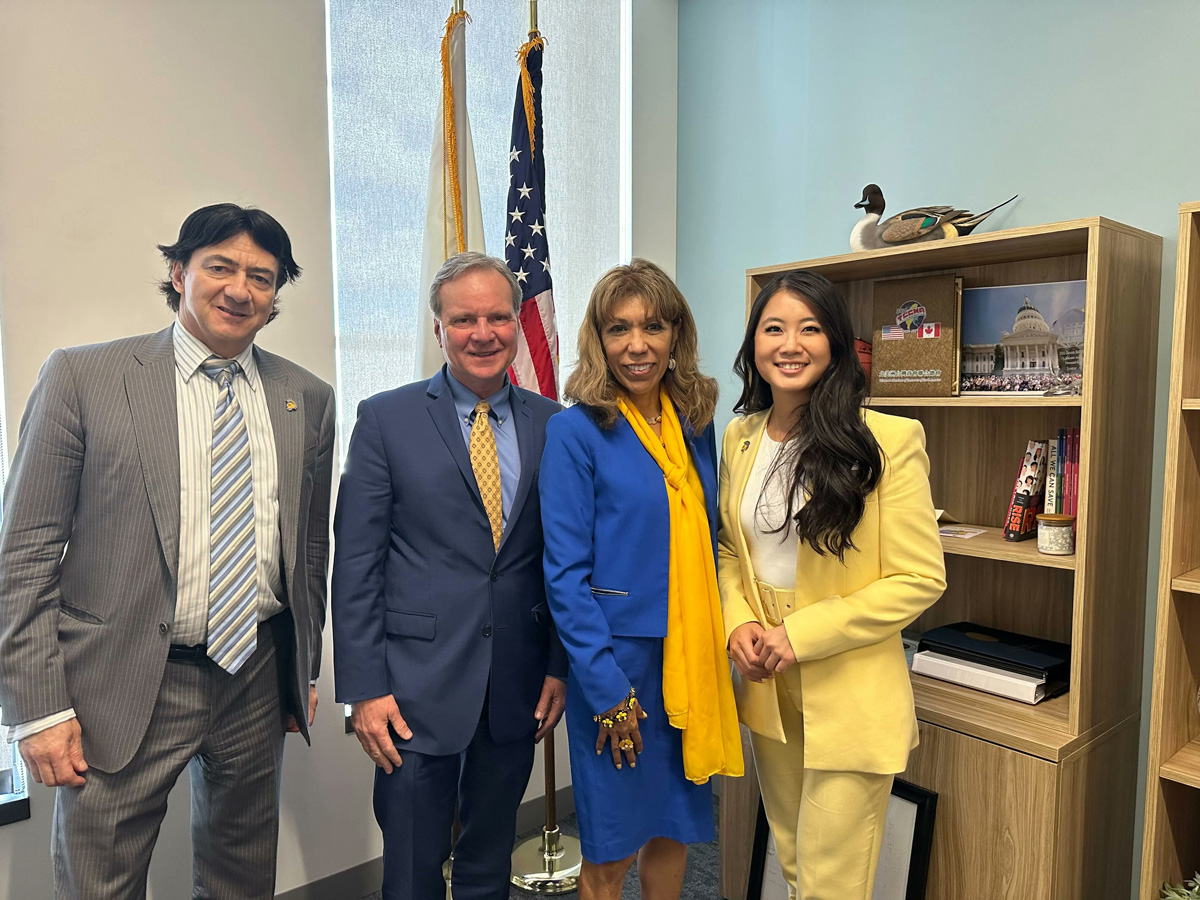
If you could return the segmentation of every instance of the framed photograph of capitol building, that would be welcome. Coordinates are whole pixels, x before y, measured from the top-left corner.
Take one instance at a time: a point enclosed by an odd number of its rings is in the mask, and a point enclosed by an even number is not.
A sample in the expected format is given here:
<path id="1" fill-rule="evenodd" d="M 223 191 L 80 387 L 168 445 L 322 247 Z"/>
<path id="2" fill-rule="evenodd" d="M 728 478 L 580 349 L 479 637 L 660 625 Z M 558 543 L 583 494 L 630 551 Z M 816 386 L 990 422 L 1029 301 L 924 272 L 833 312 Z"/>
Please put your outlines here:
<path id="1" fill-rule="evenodd" d="M 960 393 L 1061 394 L 1081 394 L 1085 327 L 1086 280 L 963 289 L 961 323 Z"/>

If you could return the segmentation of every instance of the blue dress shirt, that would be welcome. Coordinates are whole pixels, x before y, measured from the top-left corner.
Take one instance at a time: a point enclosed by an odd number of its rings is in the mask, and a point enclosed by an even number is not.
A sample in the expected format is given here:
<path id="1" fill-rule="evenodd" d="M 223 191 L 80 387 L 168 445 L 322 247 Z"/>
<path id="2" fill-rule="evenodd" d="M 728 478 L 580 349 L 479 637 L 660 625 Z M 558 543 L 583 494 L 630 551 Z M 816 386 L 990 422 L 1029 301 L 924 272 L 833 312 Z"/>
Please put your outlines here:
<path id="1" fill-rule="evenodd" d="M 506 375 L 501 390 L 484 399 L 491 405 L 492 429 L 495 439 L 501 478 L 503 526 L 507 527 L 521 473 L 521 464 L 516 426 L 512 419 L 512 407 L 510 394 L 512 387 Z M 444 372 L 462 430 L 464 439 L 469 451 L 471 430 L 475 414 L 475 406 L 481 398 L 457 380 L 446 365 Z"/>

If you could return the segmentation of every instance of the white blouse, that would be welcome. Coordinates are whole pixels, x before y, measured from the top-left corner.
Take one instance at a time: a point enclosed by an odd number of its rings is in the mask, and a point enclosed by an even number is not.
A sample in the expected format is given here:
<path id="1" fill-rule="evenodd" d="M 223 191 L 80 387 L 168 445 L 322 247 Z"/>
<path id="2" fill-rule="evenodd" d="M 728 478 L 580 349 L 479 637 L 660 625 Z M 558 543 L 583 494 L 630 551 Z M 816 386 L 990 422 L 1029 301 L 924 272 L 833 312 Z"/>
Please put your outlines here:
<path id="1" fill-rule="evenodd" d="M 793 521 L 785 531 L 772 533 L 783 521 L 786 513 L 786 493 L 791 474 L 786 467 L 776 470 L 763 490 L 769 473 L 784 444 L 773 440 L 764 429 L 751 472 L 744 491 L 740 513 L 742 529 L 747 541 L 751 564 L 757 579 L 773 586 L 787 590 L 795 589 L 798 540 Z M 805 500 L 802 492 L 797 495 L 793 515 L 799 510 Z"/>

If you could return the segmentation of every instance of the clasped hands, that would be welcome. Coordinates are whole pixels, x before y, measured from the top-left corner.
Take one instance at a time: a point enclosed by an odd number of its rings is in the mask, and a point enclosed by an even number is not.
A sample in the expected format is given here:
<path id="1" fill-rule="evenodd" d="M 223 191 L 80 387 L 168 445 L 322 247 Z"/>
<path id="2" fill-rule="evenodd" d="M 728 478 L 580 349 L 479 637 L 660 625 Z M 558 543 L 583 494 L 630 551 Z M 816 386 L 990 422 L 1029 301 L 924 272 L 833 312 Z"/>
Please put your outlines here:
<path id="1" fill-rule="evenodd" d="M 389 731 L 389 726 L 399 738 L 406 741 L 412 739 L 413 733 L 401 713 L 392 694 L 386 694 L 380 697 L 354 702 L 351 706 L 351 724 L 363 749 L 373 762 L 387 774 L 401 766 L 402 760 Z M 539 725 L 535 733 L 535 742 L 540 742 L 557 724 L 565 708 L 565 683 L 559 678 L 547 675 L 533 716 Z"/>
<path id="2" fill-rule="evenodd" d="M 785 628 L 782 624 L 771 628 L 764 628 L 757 620 L 739 625 L 731 634 L 728 645 L 731 658 L 741 677 L 752 682 L 761 682 L 784 671 L 797 661 Z"/>

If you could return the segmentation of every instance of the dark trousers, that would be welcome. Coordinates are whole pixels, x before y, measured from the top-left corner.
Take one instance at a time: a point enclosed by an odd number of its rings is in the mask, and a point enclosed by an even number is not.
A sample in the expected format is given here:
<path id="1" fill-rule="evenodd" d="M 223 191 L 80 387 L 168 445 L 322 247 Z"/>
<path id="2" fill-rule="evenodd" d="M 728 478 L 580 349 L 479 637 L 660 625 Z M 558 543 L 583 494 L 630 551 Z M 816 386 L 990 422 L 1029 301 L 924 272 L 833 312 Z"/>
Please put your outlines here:
<path id="1" fill-rule="evenodd" d="M 494 743 L 487 722 L 488 705 L 485 701 L 478 728 L 465 752 L 449 756 L 432 756 L 399 749 L 403 764 L 389 775 L 377 768 L 374 789 L 374 809 L 384 840 L 383 900 L 445 900 L 442 866 L 451 853 L 451 832 L 457 798 L 462 829 L 454 848 L 452 887 L 454 900 L 507 900 L 517 812 L 532 770 L 534 747 L 532 735 L 514 742 Z"/>

